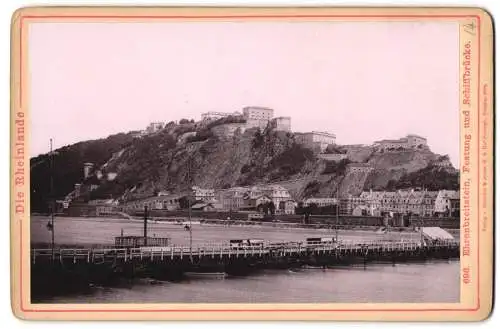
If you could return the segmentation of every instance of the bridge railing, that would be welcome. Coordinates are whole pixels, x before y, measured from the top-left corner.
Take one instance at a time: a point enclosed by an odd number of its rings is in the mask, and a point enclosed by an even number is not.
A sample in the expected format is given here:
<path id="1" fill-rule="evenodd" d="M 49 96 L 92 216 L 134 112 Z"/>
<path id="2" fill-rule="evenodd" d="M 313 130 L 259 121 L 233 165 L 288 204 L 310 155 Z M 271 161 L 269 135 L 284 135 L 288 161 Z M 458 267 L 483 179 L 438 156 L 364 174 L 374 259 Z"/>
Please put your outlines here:
<path id="1" fill-rule="evenodd" d="M 84 258 L 88 262 L 100 262 L 110 258 L 127 260 L 140 258 L 161 259 L 168 257 L 172 258 L 180 256 L 181 258 L 192 256 L 202 257 L 207 256 L 216 257 L 229 256 L 244 257 L 254 255 L 262 256 L 271 253 L 300 253 L 304 251 L 323 252 L 336 250 L 343 251 L 349 250 L 354 251 L 380 249 L 384 251 L 404 250 L 414 250 L 418 248 L 445 247 L 458 247 L 459 243 L 455 241 L 437 241 L 431 244 L 423 244 L 422 242 L 413 240 L 391 241 L 376 240 L 368 241 L 354 240 L 356 241 L 340 241 L 336 243 L 309 244 L 297 242 L 285 241 L 280 242 L 274 241 L 267 241 L 261 246 L 232 246 L 228 243 L 211 243 L 204 245 L 195 245 L 191 247 L 183 245 L 174 245 L 163 247 L 147 247 L 126 249 L 122 248 L 76 248 L 46 249 L 32 249 L 31 254 L 32 262 L 35 263 L 37 259 L 71 259 L 75 262 Z"/>

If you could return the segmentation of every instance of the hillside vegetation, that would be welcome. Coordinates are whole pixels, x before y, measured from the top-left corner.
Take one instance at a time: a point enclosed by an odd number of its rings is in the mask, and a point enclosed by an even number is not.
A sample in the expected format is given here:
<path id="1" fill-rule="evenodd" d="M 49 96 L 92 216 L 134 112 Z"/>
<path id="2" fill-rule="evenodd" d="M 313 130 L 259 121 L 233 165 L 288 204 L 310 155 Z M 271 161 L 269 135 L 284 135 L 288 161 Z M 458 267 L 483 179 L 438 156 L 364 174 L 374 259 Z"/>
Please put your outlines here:
<path id="1" fill-rule="evenodd" d="M 58 149 L 54 157 L 54 197 L 60 200 L 73 190 L 75 183 L 81 183 L 85 186 L 92 184 L 98 188 L 90 192 L 84 188 L 84 199 L 111 198 L 132 199 L 155 195 L 158 191 L 183 192 L 193 185 L 216 189 L 265 183 L 281 183 L 297 199 L 312 197 L 331 197 L 336 195 L 359 194 L 363 190 L 369 188 L 379 189 L 424 186 L 430 189 L 439 188 L 456 189 L 458 185 L 458 175 L 432 166 L 433 161 L 441 157 L 426 149 L 397 152 L 379 153 L 368 147 L 345 150 L 340 146 L 330 147 L 328 151 L 347 154 L 347 159 L 337 162 L 319 159 L 313 151 L 296 143 L 293 133 L 267 130 L 250 129 L 231 138 L 219 139 L 206 128 L 197 128 L 193 122 L 186 120 L 181 124 L 169 123 L 162 131 L 139 138 L 134 138 L 131 133 L 113 135 L 103 139 L 82 142 Z M 50 198 L 50 176 L 48 155 L 42 155 L 31 159 L 31 189 L 32 211 L 47 211 L 47 202 Z M 104 174 L 100 179 L 95 175 L 83 181 L 83 166 L 84 162 L 92 162 Z M 349 165 L 362 162 L 374 168 L 369 174 L 349 174 Z M 197 136 L 186 139 L 186 143 L 177 142 L 183 133 L 197 131 Z M 116 178 L 112 180 L 107 179 L 106 173 L 116 173 Z M 240 118 L 231 118 L 234 122 L 239 122 Z"/>

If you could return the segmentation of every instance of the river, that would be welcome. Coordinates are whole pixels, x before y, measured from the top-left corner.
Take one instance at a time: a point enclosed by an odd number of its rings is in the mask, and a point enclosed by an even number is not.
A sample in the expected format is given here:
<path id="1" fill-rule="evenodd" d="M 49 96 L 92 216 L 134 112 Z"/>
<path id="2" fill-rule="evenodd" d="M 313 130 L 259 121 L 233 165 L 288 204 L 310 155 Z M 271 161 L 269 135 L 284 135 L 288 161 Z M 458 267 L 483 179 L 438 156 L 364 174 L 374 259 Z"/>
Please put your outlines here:
<path id="1" fill-rule="evenodd" d="M 123 302 L 152 303 L 194 303 L 246 303 L 355 302 L 387 302 L 428 303 L 459 302 L 460 288 L 460 273 L 459 260 L 399 264 L 369 264 L 365 266 L 341 267 L 325 269 L 307 269 L 295 271 L 285 270 L 268 270 L 246 277 L 202 278 L 188 280 L 177 283 L 163 282 L 153 285 L 147 280 L 138 280 L 134 283 L 125 287 L 95 287 L 87 294 L 51 297 L 38 302 L 63 303 L 119 303 Z M 142 224 L 140 221 L 81 218 L 66 218 L 58 217 L 55 226 L 55 243 L 88 245 L 93 244 L 113 244 L 113 236 L 120 235 L 122 228 L 125 235 L 141 235 Z M 232 227 L 193 225 L 193 245 L 201 245 L 208 242 L 219 242 L 234 238 L 258 238 L 268 240 L 303 240 L 307 237 L 334 235 L 333 231 L 309 229 L 287 229 L 267 227 Z M 374 232 L 348 231 L 338 231 L 339 237 L 345 240 L 419 239 L 418 233 L 401 233 L 397 232 L 382 234 Z M 189 235 L 181 226 L 168 223 L 153 223 L 149 225 L 150 235 L 171 237 L 173 244 L 185 244 L 189 239 Z M 33 217 L 31 225 L 32 243 L 46 243 L 50 241 L 50 233 L 45 226 L 48 219 L 44 217 Z"/>

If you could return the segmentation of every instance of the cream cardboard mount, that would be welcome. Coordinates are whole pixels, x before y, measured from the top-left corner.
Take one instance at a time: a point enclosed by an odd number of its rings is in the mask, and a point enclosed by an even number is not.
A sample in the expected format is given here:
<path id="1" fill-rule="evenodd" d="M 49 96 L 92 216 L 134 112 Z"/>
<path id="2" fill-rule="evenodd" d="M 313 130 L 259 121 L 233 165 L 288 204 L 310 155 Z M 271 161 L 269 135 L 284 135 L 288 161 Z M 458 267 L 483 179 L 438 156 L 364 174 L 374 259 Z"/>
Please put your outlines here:
<path id="1" fill-rule="evenodd" d="M 476 321 L 488 318 L 492 307 L 493 237 L 493 34 L 491 16 L 481 8 L 331 8 L 67 7 L 33 7 L 17 10 L 12 17 L 11 78 L 11 290 L 13 313 L 20 318 L 34 320 L 301 320 Z"/>

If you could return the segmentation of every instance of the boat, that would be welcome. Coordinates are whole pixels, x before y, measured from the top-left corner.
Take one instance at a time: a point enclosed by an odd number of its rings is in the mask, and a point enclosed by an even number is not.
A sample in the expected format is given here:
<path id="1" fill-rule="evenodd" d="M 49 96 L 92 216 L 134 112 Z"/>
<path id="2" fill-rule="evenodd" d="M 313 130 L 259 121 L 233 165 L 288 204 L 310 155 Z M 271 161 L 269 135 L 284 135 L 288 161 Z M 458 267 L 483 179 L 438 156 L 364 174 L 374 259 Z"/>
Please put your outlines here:
<path id="1" fill-rule="evenodd" d="M 322 266 L 318 266 L 305 265 L 301 267 L 303 268 L 301 269 L 313 269 L 315 270 L 320 269 L 324 269 L 324 267 Z"/>
<path id="2" fill-rule="evenodd" d="M 228 276 L 227 273 L 223 272 L 185 272 L 184 275 L 189 278 L 203 278 L 207 279 L 208 278 L 219 279 L 223 279 L 227 277 Z"/>

